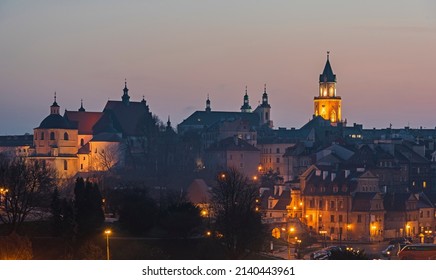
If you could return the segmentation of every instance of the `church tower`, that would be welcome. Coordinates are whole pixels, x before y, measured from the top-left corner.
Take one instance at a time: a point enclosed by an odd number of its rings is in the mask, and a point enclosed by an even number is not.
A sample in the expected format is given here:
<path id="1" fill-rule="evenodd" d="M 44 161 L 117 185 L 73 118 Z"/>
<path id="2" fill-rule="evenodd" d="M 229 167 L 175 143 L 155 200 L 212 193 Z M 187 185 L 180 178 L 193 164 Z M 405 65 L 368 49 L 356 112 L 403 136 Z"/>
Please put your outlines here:
<path id="1" fill-rule="evenodd" d="M 243 100 L 243 104 L 240 109 L 241 109 L 241 112 L 250 113 L 252 108 L 251 107 L 249 104 L 249 98 L 248 96 L 247 85 L 245 89 L 245 94 Z"/>
<path id="2" fill-rule="evenodd" d="M 342 121 L 341 106 L 341 97 L 336 95 L 336 76 L 333 72 L 332 68 L 329 61 L 329 52 L 327 52 L 327 60 L 323 72 L 320 76 L 319 81 L 319 96 L 314 97 L 314 116 L 320 116 L 326 120 L 328 120 L 334 125 Z"/>
<path id="3" fill-rule="evenodd" d="M 129 105 L 130 96 L 128 94 L 129 89 L 127 87 L 127 82 L 125 78 L 125 86 L 123 90 L 122 101 L 124 104 Z"/>
<path id="4" fill-rule="evenodd" d="M 264 91 L 262 97 L 262 101 L 255 110 L 254 112 L 258 114 L 259 115 L 260 125 L 265 125 L 270 128 L 274 127 L 273 126 L 273 123 L 270 116 L 271 107 L 268 101 L 268 96 L 266 87 L 266 83 L 264 86 Z"/>

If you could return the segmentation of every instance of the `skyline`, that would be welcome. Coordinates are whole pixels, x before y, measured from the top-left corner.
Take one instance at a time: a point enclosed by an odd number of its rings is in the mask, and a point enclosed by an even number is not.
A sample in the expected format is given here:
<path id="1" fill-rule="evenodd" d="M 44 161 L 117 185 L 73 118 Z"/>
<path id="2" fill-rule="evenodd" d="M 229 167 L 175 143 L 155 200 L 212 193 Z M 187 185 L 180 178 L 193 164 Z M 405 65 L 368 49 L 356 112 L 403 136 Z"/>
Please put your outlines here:
<path id="1" fill-rule="evenodd" d="M 259 3 L 245 0 L 234 3 L 190 0 L 182 2 L 102 1 L 66 3 L 59 4 L 55 1 L 24 2 L 4 1 L 0 6 L 0 35 L 4 42 L 0 46 L 2 62 L 0 69 L 0 135 L 30 134 L 49 113 L 55 90 L 61 110 L 78 110 L 82 98 L 86 111 L 102 111 L 107 100 L 120 100 L 126 77 L 131 101 L 140 101 L 144 95 L 152 113 L 165 122 L 169 114 L 174 127 L 196 110 L 204 110 L 206 98 L 210 95 L 212 111 L 239 111 L 247 85 L 251 108 L 257 107 L 266 82 L 274 127 L 299 128 L 312 118 L 314 97 L 318 95 L 318 80 L 326 60 L 326 52 L 330 50 L 330 61 L 338 80 L 336 93 L 342 97 L 344 118 L 349 124 L 359 123 L 368 128 L 402 127 L 406 126 L 432 128 L 436 126 L 432 112 L 436 99 L 436 87 L 431 78 L 436 76 L 434 49 L 436 45 L 436 3 L 429 0 L 410 1 L 368 1 L 364 3 L 350 3 L 338 0 L 330 1 L 328 7 L 320 1 L 297 4 L 278 0 Z"/>

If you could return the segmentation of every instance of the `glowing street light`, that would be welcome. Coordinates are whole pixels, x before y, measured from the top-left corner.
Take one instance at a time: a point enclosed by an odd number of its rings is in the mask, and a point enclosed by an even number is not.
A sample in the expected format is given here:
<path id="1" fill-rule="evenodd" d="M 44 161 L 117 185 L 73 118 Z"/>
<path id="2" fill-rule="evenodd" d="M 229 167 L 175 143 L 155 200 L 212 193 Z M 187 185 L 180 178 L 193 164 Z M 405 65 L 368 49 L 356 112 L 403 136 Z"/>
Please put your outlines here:
<path id="1" fill-rule="evenodd" d="M 107 260 L 110 260 L 110 255 L 109 240 L 109 235 L 112 233 L 110 229 L 106 229 L 104 232 L 106 235 L 106 244 L 107 256 Z"/>

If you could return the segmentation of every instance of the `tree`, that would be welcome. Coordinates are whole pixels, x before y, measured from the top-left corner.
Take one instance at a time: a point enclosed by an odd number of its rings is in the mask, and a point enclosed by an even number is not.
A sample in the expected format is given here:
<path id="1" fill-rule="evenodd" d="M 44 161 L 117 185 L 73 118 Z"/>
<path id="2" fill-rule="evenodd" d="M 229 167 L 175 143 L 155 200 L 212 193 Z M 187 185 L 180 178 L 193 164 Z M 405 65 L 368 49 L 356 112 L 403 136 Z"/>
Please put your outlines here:
<path id="1" fill-rule="evenodd" d="M 55 171 L 44 164 L 40 161 L 34 160 L 30 161 L 21 158 L 17 158 L 13 160 L 5 160 L 0 163 L 0 184 L 4 189 L 1 195 L 2 197 L 0 207 L 1 212 L 0 217 L 1 222 L 10 226 L 11 231 L 17 230 L 24 221 L 28 218 L 30 214 L 36 214 L 36 208 L 49 208 L 50 193 L 54 189 L 55 185 L 56 175 Z"/>
<path id="2" fill-rule="evenodd" d="M 96 232 L 102 225 L 104 221 L 104 217 L 103 206 L 102 198 L 98 187 L 96 183 L 93 183 L 88 180 L 85 183 L 84 178 L 77 178 L 74 193 L 75 193 L 75 197 L 76 219 L 78 227 L 78 232 L 79 236 L 84 237 Z"/>
<path id="3" fill-rule="evenodd" d="M 129 231 L 134 234 L 144 234 L 156 224 L 158 213 L 158 208 L 156 202 L 148 196 L 146 189 L 129 189 L 123 191 L 123 196 L 121 205 L 119 221 L 122 226 Z"/>
<path id="4" fill-rule="evenodd" d="M 105 145 L 103 149 L 98 149 L 98 151 L 94 158 L 94 162 L 92 168 L 95 170 L 99 170 L 111 172 L 122 162 L 122 156 L 123 150 L 119 142 L 113 142 Z"/>
<path id="5" fill-rule="evenodd" d="M 216 230 L 223 236 L 222 239 L 228 252 L 230 258 L 235 259 L 243 257 L 248 251 L 256 251 L 261 249 L 266 235 L 265 230 L 261 222 L 261 216 L 255 209 L 255 201 L 258 196 L 258 191 L 256 187 L 250 183 L 249 179 L 235 169 L 231 169 L 219 175 L 217 181 L 217 186 L 212 189 L 212 208 L 215 215 L 215 222 Z"/>
<path id="6" fill-rule="evenodd" d="M 52 219 L 53 233 L 56 237 L 57 236 L 62 232 L 62 208 L 58 188 L 56 187 L 53 192 L 52 196 L 51 209 Z"/>
<path id="7" fill-rule="evenodd" d="M 194 232 L 202 223 L 202 219 L 200 215 L 200 209 L 191 203 L 189 202 L 181 202 L 179 203 L 175 203 L 169 206 L 162 218 L 160 223 L 163 228 L 167 230 L 170 235 L 178 237 L 186 238 Z"/>
<path id="8" fill-rule="evenodd" d="M 261 176 L 261 185 L 264 187 L 272 188 L 273 186 L 283 182 L 283 177 L 281 177 L 279 173 L 271 169 L 269 170 Z"/>

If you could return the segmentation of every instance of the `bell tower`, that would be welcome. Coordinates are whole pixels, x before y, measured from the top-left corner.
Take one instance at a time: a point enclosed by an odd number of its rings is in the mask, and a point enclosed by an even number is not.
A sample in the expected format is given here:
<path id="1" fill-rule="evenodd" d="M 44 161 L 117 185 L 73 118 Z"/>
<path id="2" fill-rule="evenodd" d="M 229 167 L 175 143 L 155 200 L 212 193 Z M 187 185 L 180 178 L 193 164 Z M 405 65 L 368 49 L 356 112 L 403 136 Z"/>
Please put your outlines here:
<path id="1" fill-rule="evenodd" d="M 319 81 L 319 96 L 314 97 L 314 116 L 320 116 L 326 120 L 328 120 L 334 125 L 342 121 L 341 104 L 341 97 L 336 95 L 336 76 L 333 72 L 329 59 L 329 50 L 327 53 L 327 60 L 323 72 L 320 76 Z"/>

